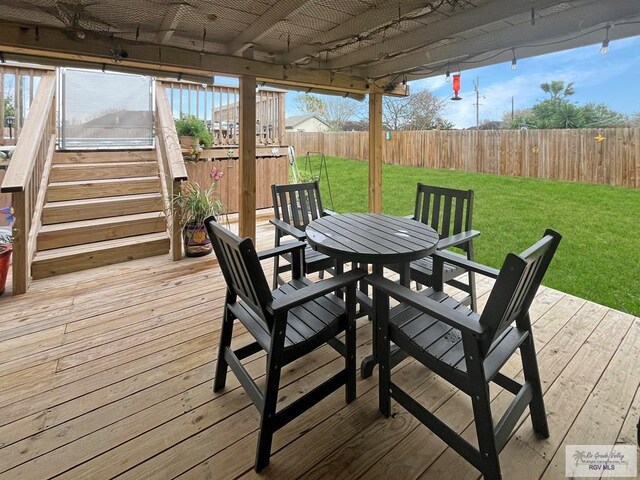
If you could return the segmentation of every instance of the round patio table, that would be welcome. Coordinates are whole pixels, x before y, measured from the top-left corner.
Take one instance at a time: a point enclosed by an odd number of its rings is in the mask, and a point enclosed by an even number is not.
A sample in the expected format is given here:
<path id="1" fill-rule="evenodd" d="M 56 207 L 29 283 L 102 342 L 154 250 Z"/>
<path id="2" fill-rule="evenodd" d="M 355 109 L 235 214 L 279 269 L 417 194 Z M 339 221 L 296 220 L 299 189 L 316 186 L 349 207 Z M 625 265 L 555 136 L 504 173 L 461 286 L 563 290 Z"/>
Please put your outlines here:
<path id="1" fill-rule="evenodd" d="M 410 282 L 410 262 L 427 256 L 435 251 L 439 236 L 437 232 L 427 225 L 409 218 L 381 214 L 359 213 L 326 215 L 309 223 L 305 231 L 308 243 L 317 251 L 345 262 L 372 264 L 374 273 L 382 273 L 384 265 L 400 265 L 400 284 L 408 286 Z M 373 355 L 364 359 L 361 368 L 362 377 L 365 378 L 371 375 L 373 367 L 377 362 L 376 349 L 377 328 L 374 319 L 373 341 Z"/>

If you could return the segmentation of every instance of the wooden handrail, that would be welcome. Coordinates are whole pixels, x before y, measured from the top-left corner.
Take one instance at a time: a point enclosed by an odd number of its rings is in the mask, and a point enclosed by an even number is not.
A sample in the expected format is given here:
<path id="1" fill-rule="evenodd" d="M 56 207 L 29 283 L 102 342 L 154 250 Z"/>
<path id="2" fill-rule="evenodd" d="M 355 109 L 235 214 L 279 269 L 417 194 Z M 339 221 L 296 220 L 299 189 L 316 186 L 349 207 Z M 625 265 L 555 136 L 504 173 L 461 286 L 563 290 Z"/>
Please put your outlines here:
<path id="1" fill-rule="evenodd" d="M 22 130 L 0 191 L 12 194 L 12 205 L 14 209 L 12 282 L 14 294 L 26 293 L 30 280 L 31 265 L 35 254 L 37 234 L 41 225 L 41 216 L 46 196 L 46 190 L 54 152 L 56 120 L 55 101 L 55 74 L 51 72 L 43 75 Z"/>
<path id="2" fill-rule="evenodd" d="M 174 120 L 171 114 L 167 98 L 163 84 L 157 81 L 156 92 L 156 98 L 158 122 L 159 129 L 158 134 L 166 150 L 166 154 L 168 162 L 168 172 L 166 172 L 172 181 L 187 180 L 187 173 L 178 137 L 176 132 Z"/>
<path id="3" fill-rule="evenodd" d="M 182 259 L 182 240 L 181 213 L 173 201 L 175 194 L 180 191 L 182 181 L 189 179 L 186 169 L 173 118 L 169 106 L 164 85 L 160 82 L 156 82 L 156 127 L 157 132 L 156 145 L 158 164 L 161 179 L 162 193 L 167 219 L 167 232 L 170 238 L 172 259 L 176 261 Z"/>
<path id="4" fill-rule="evenodd" d="M 50 120 L 50 115 L 53 105 L 51 101 L 55 91 L 55 76 L 52 72 L 43 75 L 35 97 L 21 133 L 25 140 L 17 144 L 3 182 L 1 190 L 3 193 L 24 192 L 36 164 L 36 154 L 40 146 L 47 124 Z"/>

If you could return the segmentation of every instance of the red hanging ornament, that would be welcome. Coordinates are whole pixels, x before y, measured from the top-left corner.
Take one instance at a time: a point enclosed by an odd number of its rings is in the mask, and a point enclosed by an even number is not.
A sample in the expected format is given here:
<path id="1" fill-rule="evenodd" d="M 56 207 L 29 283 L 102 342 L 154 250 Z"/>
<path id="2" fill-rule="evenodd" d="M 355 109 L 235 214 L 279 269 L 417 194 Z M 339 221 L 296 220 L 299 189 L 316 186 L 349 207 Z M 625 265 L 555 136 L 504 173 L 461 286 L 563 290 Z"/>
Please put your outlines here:
<path id="1" fill-rule="evenodd" d="M 461 78 L 460 80 L 461 75 L 459 73 L 453 75 L 453 80 L 452 85 L 454 93 L 454 97 L 451 98 L 451 100 L 459 100 L 463 99 L 459 96 L 459 91 L 461 87 Z"/>

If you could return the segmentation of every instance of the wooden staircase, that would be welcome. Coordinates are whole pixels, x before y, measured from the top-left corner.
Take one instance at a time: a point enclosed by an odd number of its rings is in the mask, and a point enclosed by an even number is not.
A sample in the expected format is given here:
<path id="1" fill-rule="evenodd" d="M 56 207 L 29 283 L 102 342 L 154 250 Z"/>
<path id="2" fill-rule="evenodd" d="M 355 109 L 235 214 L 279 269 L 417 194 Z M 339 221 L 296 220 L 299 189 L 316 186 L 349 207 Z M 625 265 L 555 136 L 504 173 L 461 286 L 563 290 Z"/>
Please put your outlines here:
<path id="1" fill-rule="evenodd" d="M 32 278 L 37 279 L 156 255 L 167 254 L 171 245 L 167 233 L 156 154 L 154 150 L 134 151 L 58 152 L 54 154 L 46 197 L 46 203 L 42 211 L 42 226 L 37 237 L 37 252 L 31 267 Z"/>

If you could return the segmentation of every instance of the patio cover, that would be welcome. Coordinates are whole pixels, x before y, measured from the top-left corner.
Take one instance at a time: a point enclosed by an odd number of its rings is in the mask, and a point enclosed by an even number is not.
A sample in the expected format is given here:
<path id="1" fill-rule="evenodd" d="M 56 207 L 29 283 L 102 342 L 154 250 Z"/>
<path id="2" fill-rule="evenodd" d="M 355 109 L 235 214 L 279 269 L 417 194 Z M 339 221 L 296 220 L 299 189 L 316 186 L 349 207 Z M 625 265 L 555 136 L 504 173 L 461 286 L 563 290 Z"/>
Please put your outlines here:
<path id="1" fill-rule="evenodd" d="M 369 211 L 382 211 L 382 95 L 408 95 L 407 81 L 476 67 L 640 34 L 640 1 L 636 0 L 405 0 L 109 0 L 2 0 L 0 7 L 0 61 L 11 59 L 76 66 L 97 65 L 104 69 L 148 73 L 210 83 L 215 74 L 239 76 L 241 102 L 240 127 L 240 235 L 255 237 L 255 84 L 279 85 L 311 92 L 347 95 L 362 99 L 369 93 Z"/>

